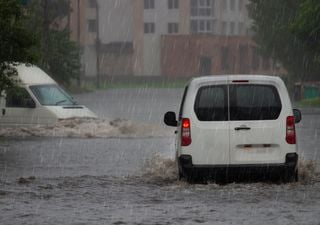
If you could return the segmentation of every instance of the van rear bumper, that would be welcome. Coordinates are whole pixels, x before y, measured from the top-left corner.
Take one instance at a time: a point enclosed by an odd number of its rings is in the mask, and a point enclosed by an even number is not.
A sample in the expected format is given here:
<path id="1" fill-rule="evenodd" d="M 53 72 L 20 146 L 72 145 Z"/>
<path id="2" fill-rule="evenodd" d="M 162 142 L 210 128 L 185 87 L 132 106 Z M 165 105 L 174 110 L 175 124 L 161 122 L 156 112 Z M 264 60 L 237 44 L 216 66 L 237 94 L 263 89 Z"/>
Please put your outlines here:
<path id="1" fill-rule="evenodd" d="M 284 163 L 276 164 L 256 164 L 226 165 L 193 165 L 192 160 L 192 156 L 188 155 L 181 155 L 178 159 L 180 172 L 183 176 L 188 177 L 192 176 L 195 177 L 199 177 L 214 178 L 218 177 L 233 178 L 250 178 L 252 177 L 261 178 L 263 177 L 268 178 L 276 176 L 282 176 L 283 174 L 292 175 L 296 172 L 297 168 L 298 159 L 298 155 L 295 153 L 290 153 L 286 155 L 286 159 Z"/>

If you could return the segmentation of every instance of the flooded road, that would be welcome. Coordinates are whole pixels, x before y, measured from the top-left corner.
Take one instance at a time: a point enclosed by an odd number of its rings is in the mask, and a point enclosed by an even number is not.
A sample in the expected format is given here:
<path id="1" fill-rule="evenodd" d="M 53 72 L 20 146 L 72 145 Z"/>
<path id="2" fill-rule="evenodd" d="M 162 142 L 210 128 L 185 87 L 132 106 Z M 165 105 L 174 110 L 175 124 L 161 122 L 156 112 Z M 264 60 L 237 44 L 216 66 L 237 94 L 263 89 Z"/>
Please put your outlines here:
<path id="1" fill-rule="evenodd" d="M 299 155 L 304 159 L 300 167 L 301 179 L 298 183 L 286 184 L 264 183 L 247 183 L 220 185 L 215 184 L 201 185 L 190 185 L 182 181 L 177 181 L 175 171 L 173 130 L 164 128 L 166 133 L 160 135 L 153 129 L 154 133 L 150 134 L 143 132 L 138 137 L 121 135 L 105 138 L 95 136 L 70 138 L 53 135 L 49 137 L 36 137 L 2 138 L 0 144 L 0 224 L 143 224 L 307 224 L 320 225 L 320 175 L 316 167 L 320 159 L 320 141 L 318 137 L 320 130 L 320 114 L 303 114 L 303 121 L 297 126 L 299 146 Z M 99 92 L 76 96 L 78 101 L 86 105 L 103 118 L 117 118 L 156 124 L 161 124 L 163 113 L 168 110 L 177 111 L 182 90 L 150 89 L 120 89 Z M 135 125 L 130 132 L 135 132 Z"/>

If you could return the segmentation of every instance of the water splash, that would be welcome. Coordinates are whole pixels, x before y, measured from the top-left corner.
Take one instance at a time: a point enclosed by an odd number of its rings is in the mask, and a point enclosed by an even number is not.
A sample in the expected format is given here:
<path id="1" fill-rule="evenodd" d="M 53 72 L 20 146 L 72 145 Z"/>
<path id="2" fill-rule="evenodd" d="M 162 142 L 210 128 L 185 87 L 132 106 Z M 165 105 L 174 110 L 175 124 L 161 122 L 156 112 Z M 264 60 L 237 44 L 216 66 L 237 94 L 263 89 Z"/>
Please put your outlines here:
<path id="1" fill-rule="evenodd" d="M 140 137 L 138 138 L 147 137 L 166 137 L 171 135 L 170 131 L 163 126 L 139 122 L 133 122 L 128 120 L 118 119 L 113 120 L 103 119 L 81 118 L 74 118 L 70 119 L 61 120 L 55 124 L 51 125 L 41 125 L 25 127 L 0 127 L 0 137 L 28 137 L 32 136 L 37 137 L 65 137 L 88 138 L 101 138 L 124 137 Z"/>
<path id="2" fill-rule="evenodd" d="M 300 159 L 298 167 L 299 175 L 299 181 L 302 183 L 307 184 L 316 182 L 320 182 L 320 166 L 319 168 L 320 162 L 314 161 L 315 160 L 310 160 Z"/>
<path id="3" fill-rule="evenodd" d="M 157 155 L 152 158 L 145 161 L 145 163 L 143 167 L 144 175 L 143 173 L 143 178 L 151 182 L 162 183 L 172 183 L 178 180 L 178 177 L 176 163 L 174 159 L 166 158 L 162 157 L 164 156 Z"/>
<path id="4" fill-rule="evenodd" d="M 150 182 L 161 183 L 165 184 L 178 182 L 178 178 L 177 167 L 176 163 L 174 159 L 168 158 L 158 155 L 157 155 L 152 158 L 146 161 L 143 167 L 144 173 L 142 177 Z M 301 159 L 298 166 L 299 176 L 299 180 L 296 184 L 300 184 L 304 185 L 308 184 L 312 184 L 316 182 L 320 182 L 320 166 L 319 168 L 320 163 L 312 160 L 307 160 Z M 213 184 L 210 180 L 208 184 Z"/>

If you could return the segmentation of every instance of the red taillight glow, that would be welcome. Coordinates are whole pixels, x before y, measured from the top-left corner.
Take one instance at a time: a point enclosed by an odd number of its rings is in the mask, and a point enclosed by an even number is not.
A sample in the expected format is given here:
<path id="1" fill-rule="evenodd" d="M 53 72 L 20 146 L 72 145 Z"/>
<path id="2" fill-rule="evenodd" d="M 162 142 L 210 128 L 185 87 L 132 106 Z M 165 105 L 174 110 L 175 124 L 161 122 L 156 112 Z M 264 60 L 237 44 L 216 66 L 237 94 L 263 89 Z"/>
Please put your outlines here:
<path id="1" fill-rule="evenodd" d="M 187 118 L 183 118 L 181 124 L 181 146 L 187 146 L 191 144 L 191 137 L 190 120 Z"/>
<path id="2" fill-rule="evenodd" d="M 294 116 L 288 116 L 286 122 L 286 140 L 288 144 L 296 144 L 296 140 L 295 125 L 295 120 Z"/>

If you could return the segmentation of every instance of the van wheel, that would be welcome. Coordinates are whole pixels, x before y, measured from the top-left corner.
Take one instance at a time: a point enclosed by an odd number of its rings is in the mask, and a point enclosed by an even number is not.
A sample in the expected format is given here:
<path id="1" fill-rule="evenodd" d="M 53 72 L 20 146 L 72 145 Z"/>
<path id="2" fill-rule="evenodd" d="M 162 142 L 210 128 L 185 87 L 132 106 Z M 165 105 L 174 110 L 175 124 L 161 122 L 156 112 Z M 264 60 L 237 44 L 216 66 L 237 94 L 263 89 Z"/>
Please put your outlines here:
<path id="1" fill-rule="evenodd" d="M 191 173 L 186 176 L 186 180 L 189 184 L 193 184 L 197 182 L 196 181 L 195 176 Z"/>
<path id="2" fill-rule="evenodd" d="M 177 174 L 178 172 L 177 177 L 180 182 L 184 177 L 182 169 L 180 164 L 179 161 L 176 161 L 176 164 Z"/>
<path id="3" fill-rule="evenodd" d="M 297 182 L 298 180 L 298 170 L 294 169 L 295 170 L 286 170 L 284 173 L 283 177 L 283 181 L 286 183 Z"/>
<path id="4" fill-rule="evenodd" d="M 299 176 L 298 169 L 296 169 L 295 172 L 295 176 L 294 181 L 297 182 L 299 181 Z"/>
<path id="5" fill-rule="evenodd" d="M 183 178 L 183 175 L 179 168 L 178 169 L 178 179 L 180 182 Z"/>

